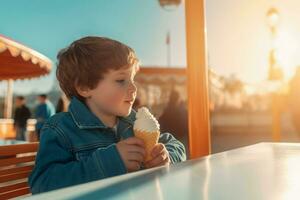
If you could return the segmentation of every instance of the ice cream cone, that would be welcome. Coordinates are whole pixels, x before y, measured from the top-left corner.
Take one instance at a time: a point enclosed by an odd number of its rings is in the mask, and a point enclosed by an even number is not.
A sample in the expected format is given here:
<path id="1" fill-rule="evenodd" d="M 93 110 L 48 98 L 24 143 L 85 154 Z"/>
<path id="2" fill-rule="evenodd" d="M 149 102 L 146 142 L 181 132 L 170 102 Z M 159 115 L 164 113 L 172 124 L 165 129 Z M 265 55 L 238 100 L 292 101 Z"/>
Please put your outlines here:
<path id="1" fill-rule="evenodd" d="M 139 131 L 141 130 L 134 130 L 135 136 L 143 140 L 145 144 L 145 152 L 146 150 L 145 162 L 151 160 L 152 158 L 151 154 L 152 150 L 154 147 L 158 142 L 159 137 L 160 133 L 159 131 L 153 132 Z"/>
<path id="2" fill-rule="evenodd" d="M 134 124 L 134 132 L 136 137 L 141 139 L 144 141 L 145 145 L 146 154 L 144 162 L 151 160 L 152 158 L 151 154 L 152 152 L 153 147 L 158 143 L 160 132 L 159 124 L 155 117 L 154 117 L 146 107 L 141 107 L 138 111 L 136 115 L 136 120 Z"/>

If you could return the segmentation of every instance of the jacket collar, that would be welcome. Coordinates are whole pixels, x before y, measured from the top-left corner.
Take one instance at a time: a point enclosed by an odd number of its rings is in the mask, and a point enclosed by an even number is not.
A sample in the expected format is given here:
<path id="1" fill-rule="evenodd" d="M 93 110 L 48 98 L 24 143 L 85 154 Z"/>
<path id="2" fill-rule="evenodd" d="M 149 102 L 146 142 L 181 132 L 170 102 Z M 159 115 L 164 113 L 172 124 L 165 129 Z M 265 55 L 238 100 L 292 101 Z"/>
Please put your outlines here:
<path id="1" fill-rule="evenodd" d="M 104 128 L 108 128 L 101 120 L 92 113 L 86 105 L 86 104 L 81 101 L 75 97 L 73 97 L 70 103 L 69 110 L 70 113 L 76 125 L 81 129 L 85 129 Z M 118 126 L 123 126 L 126 124 L 132 126 L 133 126 L 135 119 L 136 113 L 132 108 L 132 112 L 126 117 L 118 117 L 119 121 Z"/>

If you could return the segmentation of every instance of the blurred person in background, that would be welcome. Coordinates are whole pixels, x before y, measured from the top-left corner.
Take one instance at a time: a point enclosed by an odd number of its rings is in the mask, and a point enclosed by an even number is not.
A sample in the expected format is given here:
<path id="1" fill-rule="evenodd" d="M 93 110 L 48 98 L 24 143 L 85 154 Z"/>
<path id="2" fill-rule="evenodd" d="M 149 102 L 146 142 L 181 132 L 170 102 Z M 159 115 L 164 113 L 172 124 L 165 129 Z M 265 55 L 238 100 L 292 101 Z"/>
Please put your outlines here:
<path id="1" fill-rule="evenodd" d="M 53 115 L 55 114 L 55 109 L 53 105 L 48 99 L 46 94 L 42 94 L 38 96 L 38 101 L 39 103 L 37 107 L 36 108 L 35 113 L 35 117 L 37 121 L 36 126 L 36 131 L 38 139 L 40 138 L 40 130 L 41 130 L 43 125 L 47 119 L 48 119 Z"/>
<path id="2" fill-rule="evenodd" d="M 14 125 L 16 132 L 16 139 L 19 140 L 25 140 L 25 136 L 26 130 L 27 120 L 30 118 L 31 114 L 30 110 L 28 108 L 25 104 L 25 98 L 22 96 L 18 96 L 15 101 L 16 105 L 16 107 L 14 111 Z"/>

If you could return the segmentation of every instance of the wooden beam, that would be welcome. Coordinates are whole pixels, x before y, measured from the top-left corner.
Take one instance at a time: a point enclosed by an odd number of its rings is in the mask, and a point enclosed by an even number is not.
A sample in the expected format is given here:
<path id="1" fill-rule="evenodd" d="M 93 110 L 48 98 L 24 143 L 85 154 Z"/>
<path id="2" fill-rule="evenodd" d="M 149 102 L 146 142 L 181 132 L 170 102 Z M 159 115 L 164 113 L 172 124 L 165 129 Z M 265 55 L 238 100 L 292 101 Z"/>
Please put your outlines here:
<path id="1" fill-rule="evenodd" d="M 210 154 L 210 128 L 209 111 L 208 88 L 208 69 L 206 59 L 207 59 L 206 52 L 206 42 L 205 19 L 205 11 L 204 0 L 185 0 L 186 22 L 186 31 L 187 53 L 187 81 L 188 101 L 189 123 L 189 138 L 190 158 L 192 159 Z"/>

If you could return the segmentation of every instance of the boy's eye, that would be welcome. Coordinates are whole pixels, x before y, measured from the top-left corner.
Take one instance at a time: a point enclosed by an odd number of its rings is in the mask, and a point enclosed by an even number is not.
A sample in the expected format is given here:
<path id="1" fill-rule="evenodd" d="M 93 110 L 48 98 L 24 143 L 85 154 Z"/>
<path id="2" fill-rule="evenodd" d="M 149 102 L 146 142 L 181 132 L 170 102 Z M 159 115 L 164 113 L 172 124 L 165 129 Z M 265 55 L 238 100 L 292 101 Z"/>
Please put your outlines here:
<path id="1" fill-rule="evenodd" d="M 117 83 L 121 86 L 126 86 L 130 84 L 130 83 L 134 83 L 135 81 L 134 80 L 130 80 L 120 79 L 121 80 L 116 80 Z"/>
<path id="2" fill-rule="evenodd" d="M 126 80 L 116 80 L 116 82 L 122 85 L 124 85 L 126 82 Z"/>

